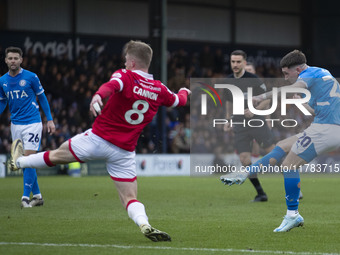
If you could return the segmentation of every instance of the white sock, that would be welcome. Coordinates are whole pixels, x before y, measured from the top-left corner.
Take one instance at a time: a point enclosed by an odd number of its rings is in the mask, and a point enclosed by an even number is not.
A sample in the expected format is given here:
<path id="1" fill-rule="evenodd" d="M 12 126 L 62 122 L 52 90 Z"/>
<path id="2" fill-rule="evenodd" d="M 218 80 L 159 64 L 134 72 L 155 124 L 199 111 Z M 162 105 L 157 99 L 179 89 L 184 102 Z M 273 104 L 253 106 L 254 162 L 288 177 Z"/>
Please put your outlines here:
<path id="1" fill-rule="evenodd" d="M 21 168 L 40 168 L 47 167 L 47 165 L 45 162 L 44 157 L 44 153 L 46 152 L 39 152 L 41 153 L 32 154 L 28 156 L 23 156 L 18 158 L 16 162 L 17 166 Z"/>
<path id="2" fill-rule="evenodd" d="M 287 216 L 292 217 L 294 217 L 299 214 L 298 210 L 287 210 Z"/>
<path id="3" fill-rule="evenodd" d="M 129 204 L 127 208 L 128 216 L 139 226 L 143 224 L 145 224 L 150 225 L 148 221 L 148 218 L 146 214 L 144 205 L 138 201 L 136 199 L 135 201 Z"/>
<path id="4" fill-rule="evenodd" d="M 25 199 L 30 200 L 30 198 L 26 196 L 22 196 L 21 200 Z"/>
<path id="5" fill-rule="evenodd" d="M 41 193 L 33 195 L 33 197 L 38 198 L 36 199 L 41 199 L 42 197 Z"/>

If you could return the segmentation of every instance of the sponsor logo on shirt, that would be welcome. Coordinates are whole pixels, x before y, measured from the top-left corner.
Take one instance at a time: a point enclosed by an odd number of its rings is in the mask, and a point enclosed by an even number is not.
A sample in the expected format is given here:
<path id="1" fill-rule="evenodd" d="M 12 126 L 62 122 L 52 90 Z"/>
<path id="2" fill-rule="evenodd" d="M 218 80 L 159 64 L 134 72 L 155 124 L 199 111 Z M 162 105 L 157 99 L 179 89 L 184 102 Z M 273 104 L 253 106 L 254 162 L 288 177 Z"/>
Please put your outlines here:
<path id="1" fill-rule="evenodd" d="M 22 91 L 18 90 L 14 90 L 12 91 L 8 91 L 6 94 L 7 98 L 12 99 L 17 99 L 25 97 L 28 97 L 27 93 L 23 90 Z"/>
<path id="2" fill-rule="evenodd" d="M 142 83 L 140 83 L 141 86 L 147 89 L 156 91 L 160 92 L 161 90 L 161 88 L 160 87 L 156 87 L 151 85 L 146 85 Z"/>

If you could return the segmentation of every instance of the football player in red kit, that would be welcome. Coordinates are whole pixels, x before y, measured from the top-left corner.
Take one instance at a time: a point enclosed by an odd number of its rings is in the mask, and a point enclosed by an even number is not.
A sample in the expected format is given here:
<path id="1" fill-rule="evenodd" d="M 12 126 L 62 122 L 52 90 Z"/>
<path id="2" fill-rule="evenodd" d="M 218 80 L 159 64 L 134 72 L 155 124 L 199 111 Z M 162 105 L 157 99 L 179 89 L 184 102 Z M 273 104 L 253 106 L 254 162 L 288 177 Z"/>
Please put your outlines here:
<path id="1" fill-rule="evenodd" d="M 13 142 L 11 154 L 11 169 L 15 170 L 27 167 L 39 168 L 59 164 L 65 164 L 76 161 L 83 162 L 94 160 L 105 160 L 108 172 L 113 180 L 118 191 L 120 199 L 130 218 L 139 226 L 142 233 L 153 241 L 171 241 L 171 236 L 150 226 L 143 204 L 137 200 L 137 183 L 135 159 L 135 149 L 139 137 L 144 127 L 151 122 L 160 106 L 174 107 L 179 106 L 185 106 L 190 89 L 183 88 L 176 94 L 171 91 L 159 81 L 154 79 L 148 72 L 152 57 L 152 50 L 150 46 L 140 41 L 130 41 L 124 46 L 125 64 L 126 68 L 114 72 L 110 80 L 102 85 L 93 97 L 90 106 L 90 111 L 97 117 L 94 122 L 92 128 L 64 142 L 58 149 L 23 157 L 22 141 L 18 139 Z M 108 100 L 104 106 L 103 99 Z M 100 108 L 95 105 L 99 104 Z"/>

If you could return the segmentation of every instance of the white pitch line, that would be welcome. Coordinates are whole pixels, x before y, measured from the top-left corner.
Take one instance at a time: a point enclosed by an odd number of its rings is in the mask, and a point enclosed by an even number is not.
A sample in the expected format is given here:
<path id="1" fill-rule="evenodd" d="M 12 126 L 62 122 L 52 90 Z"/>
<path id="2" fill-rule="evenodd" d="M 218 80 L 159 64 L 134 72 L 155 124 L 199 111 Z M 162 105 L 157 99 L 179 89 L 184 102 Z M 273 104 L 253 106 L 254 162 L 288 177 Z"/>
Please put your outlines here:
<path id="1" fill-rule="evenodd" d="M 35 246 L 39 246 L 62 247 L 79 247 L 102 248 L 108 248 L 131 249 L 144 249 L 163 250 L 186 251 L 192 251 L 215 252 L 229 252 L 252 253 L 256 253 L 279 254 L 303 255 L 340 255 L 339 253 L 331 253 L 309 252 L 304 252 L 282 251 L 258 250 L 254 250 L 226 248 L 225 249 L 217 248 L 208 248 L 180 247 L 144 246 L 131 246 L 112 244 L 74 244 L 70 243 L 68 244 L 46 243 L 19 242 L 0 242 L 0 246 L 8 245 Z"/>

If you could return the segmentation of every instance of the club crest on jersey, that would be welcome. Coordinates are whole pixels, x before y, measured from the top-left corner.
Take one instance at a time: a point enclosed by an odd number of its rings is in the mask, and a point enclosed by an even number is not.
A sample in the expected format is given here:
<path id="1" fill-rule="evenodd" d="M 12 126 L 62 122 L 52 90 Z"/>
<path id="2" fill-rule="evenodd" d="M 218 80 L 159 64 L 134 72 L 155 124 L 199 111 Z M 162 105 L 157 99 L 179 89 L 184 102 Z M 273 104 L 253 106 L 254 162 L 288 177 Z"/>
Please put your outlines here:
<path id="1" fill-rule="evenodd" d="M 19 84 L 22 88 L 23 87 L 26 85 L 26 80 L 20 80 Z"/>

